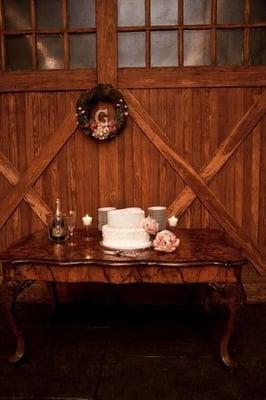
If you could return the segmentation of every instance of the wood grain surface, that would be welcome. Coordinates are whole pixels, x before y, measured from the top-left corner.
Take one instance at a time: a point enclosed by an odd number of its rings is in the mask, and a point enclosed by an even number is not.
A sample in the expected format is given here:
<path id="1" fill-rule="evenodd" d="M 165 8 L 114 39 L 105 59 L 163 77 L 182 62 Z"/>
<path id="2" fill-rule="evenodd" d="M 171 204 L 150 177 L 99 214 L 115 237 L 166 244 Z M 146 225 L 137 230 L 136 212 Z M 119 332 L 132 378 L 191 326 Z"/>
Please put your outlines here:
<path id="1" fill-rule="evenodd" d="M 208 187 L 199 174 L 198 175 L 189 163 L 188 163 L 174 151 L 172 150 L 171 145 L 164 137 L 162 130 L 154 121 L 143 107 L 129 91 L 124 90 L 124 95 L 129 105 L 129 110 L 134 120 L 143 131 L 151 142 L 168 162 L 175 171 L 185 182 L 188 185 L 192 188 L 199 199 L 217 221 L 226 231 L 244 250 L 251 263 L 262 276 L 266 274 L 266 264 L 263 258 L 252 239 L 248 237 L 235 222 L 212 190 Z"/>
<path id="2" fill-rule="evenodd" d="M 96 230 L 90 230 L 91 242 L 83 241 L 85 232 L 81 229 L 75 231 L 74 240 L 76 245 L 72 247 L 68 246 L 68 242 L 60 243 L 54 243 L 48 239 L 46 232 L 40 231 L 20 240 L 14 244 L 6 251 L 0 254 L 0 260 L 4 265 L 4 274 L 5 278 L 28 279 L 46 281 L 69 282 L 94 282 L 124 284 L 129 283 L 161 283 L 168 284 L 179 283 L 236 282 L 239 278 L 240 271 L 246 260 L 239 246 L 235 243 L 224 233 L 218 230 L 204 230 L 200 229 L 190 230 L 172 229 L 180 240 L 180 245 L 174 252 L 168 253 L 156 251 L 152 247 L 145 250 L 126 251 L 117 253 L 104 248 L 101 243 L 102 238 L 100 233 Z"/>

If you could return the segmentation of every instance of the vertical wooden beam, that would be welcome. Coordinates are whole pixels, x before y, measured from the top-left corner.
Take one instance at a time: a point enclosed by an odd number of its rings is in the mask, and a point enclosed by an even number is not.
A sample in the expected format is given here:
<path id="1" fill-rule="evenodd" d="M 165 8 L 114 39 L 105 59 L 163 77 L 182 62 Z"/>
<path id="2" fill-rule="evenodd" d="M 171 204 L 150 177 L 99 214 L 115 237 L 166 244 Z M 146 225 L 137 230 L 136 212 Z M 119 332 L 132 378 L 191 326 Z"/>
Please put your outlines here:
<path id="1" fill-rule="evenodd" d="M 150 1 L 150 0 L 145 0 L 145 23 L 146 27 L 145 36 L 145 51 L 146 67 L 150 67 L 151 65 L 151 56 L 150 52 L 151 44 L 151 40 L 150 35 L 151 37 L 150 28 L 151 23 L 150 16 L 151 18 L 151 13 L 150 6 L 151 8 Z"/>
<path id="2" fill-rule="evenodd" d="M 68 8 L 67 1 L 65 0 L 63 0 L 61 5 L 62 7 L 62 12 L 63 26 L 64 34 L 63 32 L 64 46 L 64 67 L 65 69 L 69 69 L 69 46 L 68 27 Z"/>
<path id="3" fill-rule="evenodd" d="M 249 46 L 250 28 L 246 26 L 251 22 L 250 21 L 250 0 L 245 0 L 244 3 L 244 24 L 246 25 L 245 30 L 244 28 L 243 53 L 243 64 L 245 65 L 249 65 L 250 60 L 249 53 Z"/>
<path id="4" fill-rule="evenodd" d="M 117 85 L 117 19 L 116 0 L 96 0 L 97 46 L 97 75 L 98 83 L 105 83 L 112 84 L 115 88 Z M 99 151 L 99 206 L 114 206 L 118 207 L 121 197 L 120 192 L 123 185 L 120 184 L 121 176 L 119 169 L 119 152 L 118 139 L 114 139 L 109 142 L 99 143 L 98 147 Z M 110 108 L 110 113 L 113 111 Z"/>
<path id="5" fill-rule="evenodd" d="M 31 8 L 31 14 L 32 32 L 32 61 L 33 69 L 36 70 L 37 68 L 37 48 L 36 37 L 37 39 L 36 30 L 36 10 L 35 1 L 33 0 L 31 0 L 31 4 L 30 2 Z"/>
<path id="6" fill-rule="evenodd" d="M 1 70 L 5 71 L 5 40 L 3 31 L 4 31 L 3 11 L 3 0 L 0 0 L 0 28 L 1 32 L 0 36 L 1 48 L 1 57 L 2 61 Z"/>
<path id="7" fill-rule="evenodd" d="M 213 27 L 211 30 L 211 55 L 212 65 L 216 65 L 216 40 L 217 42 L 216 33 L 216 28 Z M 211 11 L 211 23 L 213 26 L 216 25 L 217 21 L 217 0 L 212 0 Z"/>
<path id="8" fill-rule="evenodd" d="M 178 23 L 179 27 L 178 34 L 178 64 L 180 67 L 183 66 L 183 61 L 184 57 L 183 56 L 184 52 L 183 45 L 183 6 L 183 0 L 179 0 L 178 3 Z"/>
<path id="9" fill-rule="evenodd" d="M 97 37 L 97 73 L 98 83 L 109 83 L 115 86 L 117 85 L 117 48 L 116 27 L 117 23 L 116 10 L 116 0 L 96 0 L 96 15 Z"/>

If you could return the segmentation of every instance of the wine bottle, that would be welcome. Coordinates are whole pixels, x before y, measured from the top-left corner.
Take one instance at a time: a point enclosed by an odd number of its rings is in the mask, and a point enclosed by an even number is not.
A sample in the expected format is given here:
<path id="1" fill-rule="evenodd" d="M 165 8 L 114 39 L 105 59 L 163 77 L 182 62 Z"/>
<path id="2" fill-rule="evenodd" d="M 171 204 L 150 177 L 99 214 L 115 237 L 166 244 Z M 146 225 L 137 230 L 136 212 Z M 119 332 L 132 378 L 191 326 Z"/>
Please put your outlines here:
<path id="1" fill-rule="evenodd" d="M 58 198 L 56 201 L 56 210 L 54 215 L 52 219 L 52 224 L 50 228 L 50 236 L 51 240 L 59 241 L 63 241 L 66 240 L 67 236 L 67 229 L 61 210 L 60 200 Z"/>

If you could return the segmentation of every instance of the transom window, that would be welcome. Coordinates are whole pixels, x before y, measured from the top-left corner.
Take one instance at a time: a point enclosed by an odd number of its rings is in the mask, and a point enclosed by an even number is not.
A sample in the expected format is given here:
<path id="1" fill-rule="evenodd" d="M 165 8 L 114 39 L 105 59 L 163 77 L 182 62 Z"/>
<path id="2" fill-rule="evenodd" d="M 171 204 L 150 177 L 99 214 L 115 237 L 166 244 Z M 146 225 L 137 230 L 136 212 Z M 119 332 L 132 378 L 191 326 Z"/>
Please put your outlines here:
<path id="1" fill-rule="evenodd" d="M 119 67 L 146 67 L 224 65 L 253 65 L 266 64 L 266 0 L 260 0 L 161 0 L 117 0 L 118 50 L 118 61 Z"/>
<path id="2" fill-rule="evenodd" d="M 242 66 L 255 65 L 266 65 L 266 0 L 117 0 L 117 22 L 117 37 L 110 38 L 110 46 L 115 46 L 115 39 L 118 45 L 118 68 L 142 67 L 146 68 L 161 67 L 217 66 L 232 65 Z M 5 71 L 27 70 L 84 69 L 96 69 L 96 36 L 97 32 L 96 21 L 97 0 L 0 0 L 0 70 Z M 98 22 L 106 25 L 106 20 Z"/>
<path id="3" fill-rule="evenodd" d="M 1 0 L 1 50 L 2 70 L 28 70 L 57 69 L 96 68 L 96 33 L 95 10 L 95 0 Z"/>

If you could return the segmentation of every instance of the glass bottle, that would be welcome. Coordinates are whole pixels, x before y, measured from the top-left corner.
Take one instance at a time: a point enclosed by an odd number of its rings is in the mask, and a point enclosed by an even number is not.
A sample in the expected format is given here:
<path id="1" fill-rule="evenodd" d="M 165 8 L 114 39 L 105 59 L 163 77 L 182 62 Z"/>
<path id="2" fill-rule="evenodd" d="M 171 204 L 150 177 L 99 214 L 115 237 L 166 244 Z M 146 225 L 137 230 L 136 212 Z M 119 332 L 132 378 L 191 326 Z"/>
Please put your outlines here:
<path id="1" fill-rule="evenodd" d="M 59 241 L 63 241 L 67 239 L 67 227 L 65 223 L 65 220 L 62 214 L 61 209 L 60 201 L 58 198 L 56 201 L 56 209 L 55 213 L 52 218 L 52 222 L 49 230 L 50 232 L 50 239 L 52 240 Z"/>

